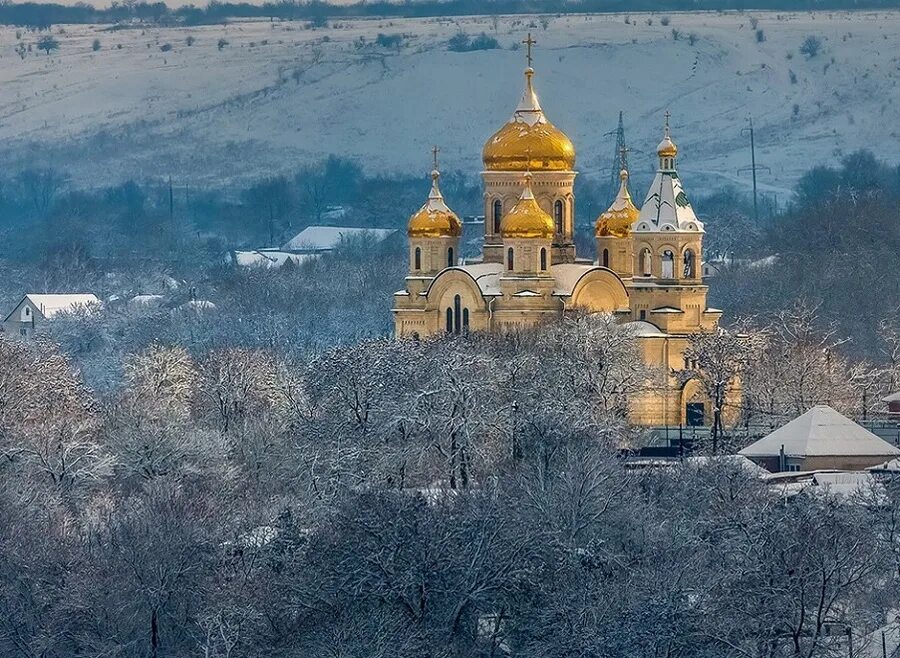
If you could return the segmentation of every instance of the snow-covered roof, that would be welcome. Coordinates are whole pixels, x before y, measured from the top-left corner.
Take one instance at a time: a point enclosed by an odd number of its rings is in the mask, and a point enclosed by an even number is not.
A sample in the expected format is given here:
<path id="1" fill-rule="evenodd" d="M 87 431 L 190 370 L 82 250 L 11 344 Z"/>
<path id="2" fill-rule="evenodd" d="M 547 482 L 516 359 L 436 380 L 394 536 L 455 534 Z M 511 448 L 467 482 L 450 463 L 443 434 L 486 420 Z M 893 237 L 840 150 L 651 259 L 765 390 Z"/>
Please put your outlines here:
<path id="1" fill-rule="evenodd" d="M 129 300 L 129 304 L 139 307 L 148 307 L 161 305 L 165 300 L 164 296 L 157 294 L 140 294 L 134 296 Z"/>
<path id="2" fill-rule="evenodd" d="M 677 172 L 673 169 L 659 169 L 642 205 L 638 219 L 632 227 L 633 232 L 663 232 L 667 231 L 692 232 L 704 232 L 703 224 L 698 219 L 683 189 Z"/>
<path id="3" fill-rule="evenodd" d="M 632 335 L 642 337 L 660 337 L 664 338 L 668 336 L 668 334 L 664 333 L 655 325 L 646 321 L 639 320 L 625 323 L 621 326 L 632 333 Z"/>
<path id="4" fill-rule="evenodd" d="M 347 227 L 319 226 L 309 226 L 283 245 L 281 249 L 292 250 L 327 251 L 332 250 L 339 246 L 343 240 L 361 237 L 367 237 L 379 243 L 397 231 L 393 229 L 383 229 Z"/>
<path id="5" fill-rule="evenodd" d="M 451 268 L 445 271 L 460 270 L 465 272 L 474 279 L 482 294 L 488 296 L 493 296 L 501 294 L 499 278 L 504 269 L 502 264 L 498 263 L 474 263 L 476 264 L 462 265 Z"/>
<path id="6" fill-rule="evenodd" d="M 900 402 L 900 391 L 893 393 L 882 399 L 883 402 L 887 403 Z"/>
<path id="7" fill-rule="evenodd" d="M 552 265 L 549 270 L 555 281 L 553 292 L 554 295 L 567 296 L 571 296 L 578 282 L 587 274 L 592 271 L 606 271 L 602 267 L 591 264 L 579 264 L 568 263 L 566 264 Z"/>
<path id="8" fill-rule="evenodd" d="M 866 470 L 871 472 L 890 473 L 900 473 L 900 458 L 896 458 L 868 468 Z"/>
<path id="9" fill-rule="evenodd" d="M 191 300 L 178 307 L 180 309 L 187 309 L 199 312 L 204 311 L 216 310 L 216 305 L 212 302 L 208 300 Z"/>
<path id="10" fill-rule="evenodd" d="M 768 471 L 742 455 L 720 455 L 718 456 L 695 456 L 687 457 L 682 461 L 686 464 L 701 467 L 714 464 L 728 464 L 740 469 L 750 476 L 761 478 L 766 478 L 771 475 Z"/>
<path id="11" fill-rule="evenodd" d="M 319 258 L 319 254 L 301 254 L 278 250 L 264 250 L 242 251 L 234 251 L 229 255 L 230 261 L 241 267 L 277 268 L 291 262 L 297 265 Z"/>
<path id="12" fill-rule="evenodd" d="M 655 308 L 650 311 L 651 313 L 666 314 L 680 314 L 684 312 L 680 309 L 675 307 L 668 306 L 664 306 Z"/>
<path id="13" fill-rule="evenodd" d="M 751 457 L 765 457 L 778 456 L 783 446 L 785 455 L 789 457 L 830 456 L 883 456 L 900 455 L 900 450 L 839 413 L 827 405 L 818 405 L 765 437 L 739 451 L 740 455 Z"/>
<path id="14" fill-rule="evenodd" d="M 849 496 L 872 489 L 875 482 L 871 473 L 867 472 L 817 472 L 812 479 L 814 485 L 826 488 L 829 493 L 838 495 Z"/>
<path id="15" fill-rule="evenodd" d="M 79 307 L 83 307 L 101 303 L 96 295 L 92 294 L 31 294 L 26 294 L 23 301 L 27 300 L 46 318 L 51 318 L 59 313 L 71 311 Z"/>

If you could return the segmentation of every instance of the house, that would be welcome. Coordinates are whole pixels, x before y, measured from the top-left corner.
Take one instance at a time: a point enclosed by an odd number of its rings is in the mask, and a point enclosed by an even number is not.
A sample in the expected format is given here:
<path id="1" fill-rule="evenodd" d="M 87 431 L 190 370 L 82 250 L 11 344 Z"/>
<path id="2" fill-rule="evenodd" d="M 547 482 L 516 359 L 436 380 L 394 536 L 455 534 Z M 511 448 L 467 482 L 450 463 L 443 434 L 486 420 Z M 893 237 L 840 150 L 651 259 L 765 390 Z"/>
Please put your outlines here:
<path id="1" fill-rule="evenodd" d="M 6 317 L 3 324 L 3 329 L 5 333 L 14 335 L 31 336 L 43 326 L 46 322 L 59 314 L 83 309 L 87 309 L 100 305 L 100 300 L 93 294 L 26 294 L 23 298 Z"/>
<path id="2" fill-rule="evenodd" d="M 229 252 L 225 262 L 241 267 L 269 269 L 282 267 L 287 264 L 300 265 L 319 258 L 319 254 L 313 253 L 298 253 L 277 249 L 258 249 L 260 250 L 236 251 Z"/>
<path id="3" fill-rule="evenodd" d="M 900 450 L 826 405 L 818 405 L 763 438 L 738 452 L 771 472 L 827 470 L 860 471 L 896 458 L 900 455 Z"/>
<path id="4" fill-rule="evenodd" d="M 311 226 L 306 228 L 284 244 L 281 250 L 304 254 L 331 252 L 348 241 L 359 239 L 369 239 L 379 243 L 396 233 L 396 229 L 385 229 L 327 226 Z"/>
<path id="5" fill-rule="evenodd" d="M 886 403 L 889 417 L 900 418 L 900 390 L 882 399 L 882 401 Z"/>

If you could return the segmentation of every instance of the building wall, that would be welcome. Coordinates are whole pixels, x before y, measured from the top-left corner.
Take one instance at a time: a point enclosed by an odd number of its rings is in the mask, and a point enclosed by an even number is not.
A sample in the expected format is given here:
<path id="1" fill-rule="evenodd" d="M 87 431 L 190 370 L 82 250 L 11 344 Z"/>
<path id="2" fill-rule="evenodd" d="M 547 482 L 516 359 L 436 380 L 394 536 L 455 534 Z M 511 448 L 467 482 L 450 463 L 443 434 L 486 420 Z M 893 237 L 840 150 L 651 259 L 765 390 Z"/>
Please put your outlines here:
<path id="1" fill-rule="evenodd" d="M 27 337 L 31 336 L 42 328 L 46 321 L 42 314 L 27 299 L 23 299 L 13 310 L 3 324 L 3 330 L 6 335 Z"/>

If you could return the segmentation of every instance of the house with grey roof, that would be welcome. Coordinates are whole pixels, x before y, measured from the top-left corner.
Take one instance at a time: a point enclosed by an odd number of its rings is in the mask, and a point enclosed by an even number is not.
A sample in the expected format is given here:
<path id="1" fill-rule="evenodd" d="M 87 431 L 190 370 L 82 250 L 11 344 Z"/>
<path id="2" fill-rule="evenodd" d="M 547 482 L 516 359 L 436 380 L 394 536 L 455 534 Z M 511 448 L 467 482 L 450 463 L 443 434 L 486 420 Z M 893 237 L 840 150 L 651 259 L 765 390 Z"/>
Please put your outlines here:
<path id="1" fill-rule="evenodd" d="M 826 405 L 818 405 L 775 431 L 738 452 L 771 472 L 798 471 L 811 471 L 829 469 L 848 471 L 860 471 L 896 458 L 900 455 L 899 449 Z"/>

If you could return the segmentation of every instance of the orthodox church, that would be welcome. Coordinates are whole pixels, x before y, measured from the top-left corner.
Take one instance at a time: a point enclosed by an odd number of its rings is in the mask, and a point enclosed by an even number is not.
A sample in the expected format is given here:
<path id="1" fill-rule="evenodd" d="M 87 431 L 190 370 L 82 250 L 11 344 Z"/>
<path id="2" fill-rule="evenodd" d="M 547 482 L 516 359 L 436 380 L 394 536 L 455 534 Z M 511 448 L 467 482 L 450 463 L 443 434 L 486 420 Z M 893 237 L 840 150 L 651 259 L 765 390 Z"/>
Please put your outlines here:
<path id="1" fill-rule="evenodd" d="M 670 133 L 667 113 L 663 137 L 657 148 L 658 170 L 640 210 L 634 205 L 628 187 L 628 172 L 622 170 L 620 190 L 610 208 L 598 217 L 594 226 L 597 260 L 577 258 L 574 240 L 574 193 L 576 154 L 571 140 L 548 120 L 535 93 L 530 36 L 524 93 L 511 118 L 486 143 L 483 149 L 484 239 L 481 259 L 464 263 L 459 258 L 462 223 L 441 195 L 437 165 L 432 173 L 432 187 L 426 203 L 408 220 L 409 268 L 405 289 L 394 294 L 395 333 L 398 337 L 427 336 L 442 332 L 488 331 L 501 332 L 534 325 L 576 310 L 613 313 L 637 335 L 644 360 L 660 374 L 648 393 L 630 401 L 630 422 L 640 425 L 703 425 L 711 420 L 711 410 L 696 381 L 684 382 L 677 372 L 686 368 L 684 354 L 689 334 L 715 329 L 722 312 L 707 306 L 707 287 L 701 279 L 703 224 L 698 220 L 684 191 L 676 167 L 678 149 Z"/>

